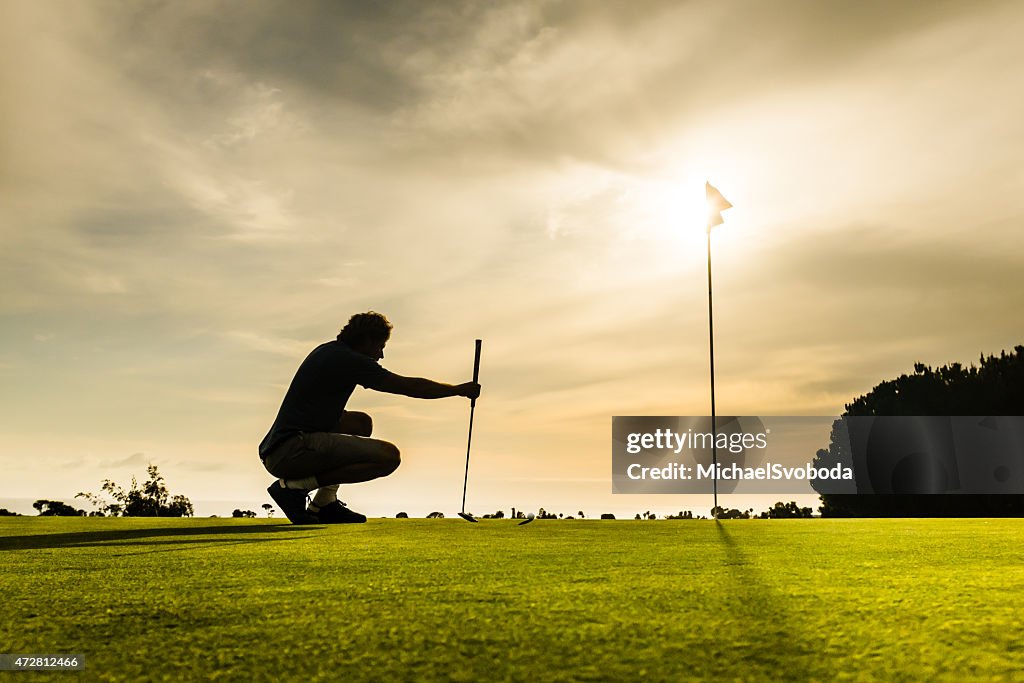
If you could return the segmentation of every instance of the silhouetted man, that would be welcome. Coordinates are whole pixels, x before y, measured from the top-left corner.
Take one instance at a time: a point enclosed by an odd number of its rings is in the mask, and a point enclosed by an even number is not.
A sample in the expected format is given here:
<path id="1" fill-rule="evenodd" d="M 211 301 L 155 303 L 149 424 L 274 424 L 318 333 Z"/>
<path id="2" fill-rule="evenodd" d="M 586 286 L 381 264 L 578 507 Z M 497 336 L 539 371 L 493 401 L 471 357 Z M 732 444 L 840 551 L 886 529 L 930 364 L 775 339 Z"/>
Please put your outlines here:
<path id="1" fill-rule="evenodd" d="M 400 465 L 400 451 L 394 444 L 371 437 L 372 421 L 368 414 L 343 409 L 357 384 L 369 389 L 423 399 L 432 399 L 456 396 L 475 398 L 480 394 L 480 385 L 474 382 L 452 385 L 421 378 L 405 377 L 392 373 L 379 365 L 393 325 L 382 315 L 373 311 L 353 315 L 334 341 L 324 343 L 312 351 L 299 367 L 285 396 L 274 424 L 260 445 L 259 452 L 265 468 L 278 479 L 267 491 L 293 524 L 366 522 L 365 516 L 349 509 L 336 498 L 339 484 L 363 482 L 391 474 Z M 307 492 L 319 489 L 307 508 Z"/>

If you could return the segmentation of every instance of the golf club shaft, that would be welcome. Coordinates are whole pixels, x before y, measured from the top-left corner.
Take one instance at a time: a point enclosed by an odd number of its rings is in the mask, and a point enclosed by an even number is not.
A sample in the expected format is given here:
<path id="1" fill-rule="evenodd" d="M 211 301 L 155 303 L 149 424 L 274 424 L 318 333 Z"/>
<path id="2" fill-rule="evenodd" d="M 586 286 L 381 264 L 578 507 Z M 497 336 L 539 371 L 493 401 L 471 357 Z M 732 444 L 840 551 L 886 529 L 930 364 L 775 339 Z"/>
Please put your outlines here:
<path id="1" fill-rule="evenodd" d="M 461 512 L 465 514 L 465 504 L 468 481 L 468 471 L 472 438 L 473 422 L 476 400 L 474 397 L 471 401 L 471 406 L 468 435 L 466 460 L 464 478 L 464 484 L 462 500 Z M 479 369 L 482 345 L 482 340 L 478 339 L 475 342 L 475 353 L 473 373 L 473 382 L 477 384 L 479 377 Z"/>

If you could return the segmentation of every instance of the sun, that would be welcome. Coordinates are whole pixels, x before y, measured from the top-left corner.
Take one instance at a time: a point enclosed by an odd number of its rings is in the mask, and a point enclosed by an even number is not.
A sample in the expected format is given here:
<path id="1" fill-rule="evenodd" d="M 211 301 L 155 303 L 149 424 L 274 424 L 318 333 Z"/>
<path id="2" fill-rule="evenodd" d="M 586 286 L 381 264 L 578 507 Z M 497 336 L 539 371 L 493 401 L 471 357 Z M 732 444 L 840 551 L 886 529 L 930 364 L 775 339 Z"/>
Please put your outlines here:
<path id="1" fill-rule="evenodd" d="M 646 205 L 650 223 L 649 228 L 668 246 L 683 248 L 696 248 L 702 244 L 705 238 L 709 213 L 709 208 L 705 198 L 705 178 L 693 172 L 683 174 L 671 173 L 655 178 L 645 179 L 636 199 Z"/>

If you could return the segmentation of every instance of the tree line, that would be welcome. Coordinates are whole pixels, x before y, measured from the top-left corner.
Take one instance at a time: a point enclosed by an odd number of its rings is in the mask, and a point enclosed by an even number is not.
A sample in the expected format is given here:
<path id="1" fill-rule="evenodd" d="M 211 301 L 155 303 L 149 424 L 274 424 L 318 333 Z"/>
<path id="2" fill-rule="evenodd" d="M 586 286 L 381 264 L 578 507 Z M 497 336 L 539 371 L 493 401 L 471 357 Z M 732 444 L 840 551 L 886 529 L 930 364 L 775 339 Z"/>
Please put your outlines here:
<path id="1" fill-rule="evenodd" d="M 126 489 L 109 479 L 103 480 L 100 488 L 110 499 L 96 493 L 80 492 L 74 498 L 82 498 L 95 508 L 91 511 L 76 508 L 61 501 L 39 499 L 32 504 L 40 516 L 82 516 L 101 517 L 112 516 L 135 517 L 192 517 L 194 511 L 190 500 L 184 495 L 171 495 L 164 479 L 156 465 L 150 464 L 147 468 L 147 480 L 140 485 L 136 478 L 132 476 L 130 488 Z M 1 509 L 0 516 L 17 515 L 5 509 Z"/>

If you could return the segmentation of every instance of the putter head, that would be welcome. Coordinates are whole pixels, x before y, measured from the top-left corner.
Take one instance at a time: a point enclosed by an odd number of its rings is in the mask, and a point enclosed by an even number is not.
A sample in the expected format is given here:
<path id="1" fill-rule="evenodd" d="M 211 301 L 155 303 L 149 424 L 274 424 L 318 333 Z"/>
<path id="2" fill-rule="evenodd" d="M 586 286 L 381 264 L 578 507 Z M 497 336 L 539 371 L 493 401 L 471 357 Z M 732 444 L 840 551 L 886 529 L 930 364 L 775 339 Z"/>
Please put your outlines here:
<path id="1" fill-rule="evenodd" d="M 519 522 L 518 525 L 524 525 L 533 522 L 535 518 L 528 518 L 524 520 Z"/>
<path id="2" fill-rule="evenodd" d="M 470 514 L 463 512 L 459 512 L 458 515 L 465 520 L 474 523 L 478 523 L 478 521 Z"/>

